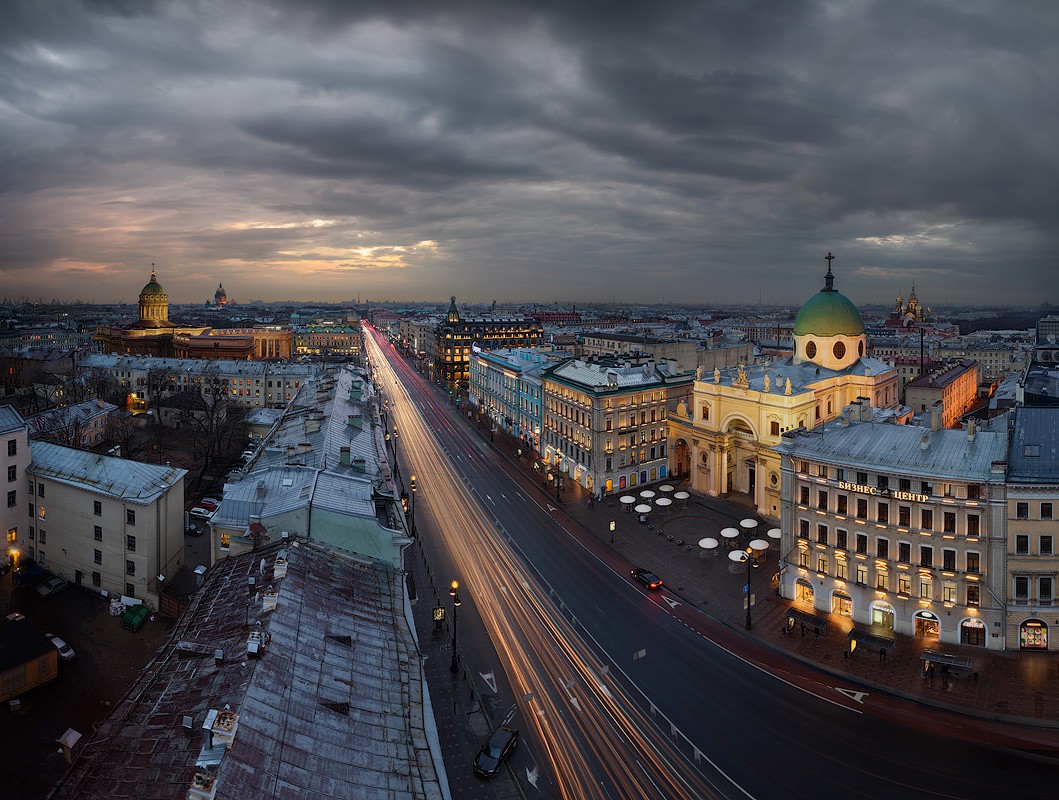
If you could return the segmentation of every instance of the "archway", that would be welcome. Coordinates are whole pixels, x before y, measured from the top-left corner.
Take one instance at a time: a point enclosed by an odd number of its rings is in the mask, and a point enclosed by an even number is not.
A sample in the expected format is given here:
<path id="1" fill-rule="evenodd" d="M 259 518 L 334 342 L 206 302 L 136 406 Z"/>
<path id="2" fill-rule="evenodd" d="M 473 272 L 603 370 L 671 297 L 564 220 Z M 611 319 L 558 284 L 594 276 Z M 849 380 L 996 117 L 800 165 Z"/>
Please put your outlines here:
<path id="1" fill-rule="evenodd" d="M 928 611 L 917 611 L 914 616 L 914 635 L 932 638 L 938 638 L 940 634 L 940 621 L 937 616 Z"/>
<path id="2" fill-rule="evenodd" d="M 1019 639 L 1020 649 L 1033 650 L 1048 650 L 1048 625 L 1041 620 L 1037 619 L 1030 619 L 1025 621 L 1020 625 L 1019 634 Z"/>
<path id="3" fill-rule="evenodd" d="M 690 448 L 686 440 L 682 438 L 678 438 L 671 449 L 672 463 L 672 477 L 678 479 L 690 475 L 691 452 Z"/>
<path id="4" fill-rule="evenodd" d="M 960 644 L 976 646 L 985 646 L 986 642 L 986 624 L 977 618 L 968 618 L 961 621 L 960 628 Z"/>
<path id="5" fill-rule="evenodd" d="M 835 590 L 832 594 L 832 613 L 842 617 L 852 618 L 853 612 L 853 604 L 852 597 L 846 592 L 842 590 Z"/>
<path id="6" fill-rule="evenodd" d="M 892 605 L 883 601 L 876 601 L 871 604 L 871 625 L 891 633 L 894 629 L 895 617 L 895 611 Z"/>
<path id="7" fill-rule="evenodd" d="M 798 578 L 795 584 L 795 600 L 813 606 L 814 604 L 814 588 L 809 580 L 802 578 Z"/>

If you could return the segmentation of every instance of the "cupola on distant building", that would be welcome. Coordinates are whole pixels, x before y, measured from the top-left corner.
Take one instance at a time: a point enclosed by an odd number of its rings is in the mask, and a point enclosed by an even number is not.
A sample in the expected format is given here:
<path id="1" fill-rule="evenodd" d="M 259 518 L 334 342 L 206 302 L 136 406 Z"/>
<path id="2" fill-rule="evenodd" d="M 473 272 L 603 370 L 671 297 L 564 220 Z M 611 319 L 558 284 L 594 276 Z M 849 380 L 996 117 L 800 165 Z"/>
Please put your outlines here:
<path id="1" fill-rule="evenodd" d="M 216 360 L 257 360 L 290 358 L 293 347 L 293 331 L 289 328 L 257 328 L 216 330 L 210 327 L 192 326 L 180 326 L 169 320 L 169 298 L 165 289 L 159 282 L 153 264 L 150 279 L 139 294 L 139 319 L 126 326 L 99 326 L 94 337 L 102 354 L 135 355 L 174 358 L 196 358 Z M 227 303 L 227 296 L 220 285 L 216 294 L 219 303 Z"/>

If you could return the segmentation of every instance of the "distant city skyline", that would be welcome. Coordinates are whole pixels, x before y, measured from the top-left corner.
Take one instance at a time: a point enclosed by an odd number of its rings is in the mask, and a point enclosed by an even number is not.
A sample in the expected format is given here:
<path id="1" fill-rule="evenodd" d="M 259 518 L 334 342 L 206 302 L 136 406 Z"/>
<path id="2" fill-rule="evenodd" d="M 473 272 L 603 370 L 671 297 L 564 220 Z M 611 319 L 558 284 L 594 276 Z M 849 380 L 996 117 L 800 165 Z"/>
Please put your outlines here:
<path id="1" fill-rule="evenodd" d="M 886 305 L 915 286 L 922 303 L 1036 306 L 1050 297 L 1059 253 L 1054 75 L 1059 74 L 1059 5 L 871 0 L 853 3 L 565 3 L 542 7 L 518 2 L 459 0 L 443 3 L 251 2 L 17 0 L 6 5 L 0 45 L 0 297 L 132 304 L 155 266 L 173 304 L 204 303 L 221 283 L 235 302 L 352 298 L 416 302 L 456 296 L 461 303 L 587 302 L 800 305 L 823 285 L 826 252 L 835 253 L 836 287 L 858 305 Z"/>

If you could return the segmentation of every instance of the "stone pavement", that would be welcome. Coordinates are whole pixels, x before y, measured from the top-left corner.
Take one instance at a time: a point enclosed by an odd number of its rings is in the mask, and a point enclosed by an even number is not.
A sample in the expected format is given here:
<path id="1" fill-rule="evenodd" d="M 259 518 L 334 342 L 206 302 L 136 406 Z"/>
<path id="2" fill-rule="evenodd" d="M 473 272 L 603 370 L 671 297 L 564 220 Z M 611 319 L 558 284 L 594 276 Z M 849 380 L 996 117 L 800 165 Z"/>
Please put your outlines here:
<path id="1" fill-rule="evenodd" d="M 757 601 L 751 609 L 752 629 L 746 632 L 743 588 L 747 574 L 745 566 L 728 559 L 723 541 L 714 551 L 705 551 L 696 544 L 705 536 L 721 540 L 720 529 L 737 526 L 741 518 L 758 518 L 762 523 L 753 537 L 742 535 L 735 542 L 744 548 L 750 538 L 764 538 L 770 525 L 744 506 L 714 498 L 692 495 L 687 501 L 675 501 L 668 510 L 654 509 L 643 524 L 636 513 L 624 510 L 616 494 L 595 503 L 579 485 L 570 485 L 561 493 L 561 508 L 587 532 L 634 564 L 659 574 L 668 590 L 722 623 L 781 653 L 853 682 L 913 701 L 990 720 L 1059 729 L 1059 655 L 1048 653 L 1005 653 L 972 646 L 941 644 L 935 639 L 895 635 L 893 649 L 884 660 L 862 647 L 849 656 L 847 634 L 854 625 L 850 619 L 812 609 L 814 614 L 827 620 L 826 634 L 816 637 L 811 630 L 803 634 L 798 626 L 786 631 L 787 612 L 793 606 L 809 612 L 808 607 L 780 598 L 776 589 L 777 555 L 774 542 L 763 562 L 751 571 L 750 588 Z M 921 656 L 925 648 L 972 658 L 974 674 L 958 677 L 937 672 L 928 679 Z M 519 459 L 517 441 L 497 433 L 492 443 L 528 475 L 541 479 L 526 455 Z M 658 491 L 657 484 L 630 490 L 634 495 L 646 487 Z M 677 491 L 688 487 L 670 481 Z M 611 544 L 610 520 L 616 527 Z"/>

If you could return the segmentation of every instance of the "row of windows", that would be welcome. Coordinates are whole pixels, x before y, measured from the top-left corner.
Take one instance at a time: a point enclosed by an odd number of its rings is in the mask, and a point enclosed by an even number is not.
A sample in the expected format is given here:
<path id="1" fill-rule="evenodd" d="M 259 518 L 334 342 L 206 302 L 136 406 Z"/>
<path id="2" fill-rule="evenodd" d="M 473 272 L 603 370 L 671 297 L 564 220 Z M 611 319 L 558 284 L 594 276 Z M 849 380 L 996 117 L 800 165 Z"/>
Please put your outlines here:
<path id="1" fill-rule="evenodd" d="M 1031 576 L 1015 575 L 1013 581 L 1014 600 L 1018 604 L 1027 604 L 1033 599 L 1040 605 L 1052 605 L 1054 601 L 1054 576 L 1037 576 L 1035 582 Z M 1037 592 L 1034 598 L 1030 597 L 1030 586 L 1035 586 Z"/>
<path id="2" fill-rule="evenodd" d="M 46 531 L 41 528 L 36 528 L 29 526 L 28 535 L 29 540 L 36 540 L 41 545 L 46 544 Z M 129 552 L 136 552 L 137 547 L 136 536 L 132 535 L 126 535 L 126 540 L 125 549 Z M 94 526 L 94 541 L 103 541 L 103 530 L 101 526 Z M 12 537 L 13 533 L 17 531 L 17 528 L 13 528 L 9 533 L 9 541 L 13 541 Z M 98 554 L 102 551 L 94 551 Z"/>
<path id="3" fill-rule="evenodd" d="M 134 561 L 126 559 L 125 574 L 128 576 L 136 576 L 136 566 Z M 46 564 L 46 551 L 38 547 L 36 555 L 36 559 L 39 564 Z M 93 563 L 99 565 L 103 565 L 103 552 L 97 549 L 94 553 Z M 38 545 L 45 545 L 44 532 L 41 530 Z M 30 553 L 31 560 L 33 556 L 33 551 L 31 547 Z M 94 585 L 100 585 L 94 581 Z"/>
<path id="4" fill-rule="evenodd" d="M 46 557 L 43 552 L 35 553 L 32 547 L 29 551 L 29 556 L 30 560 L 37 560 L 38 563 L 45 563 Z M 91 585 L 94 587 L 101 587 L 102 581 L 101 573 L 94 570 L 91 574 Z M 125 583 L 125 594 L 130 597 L 135 597 L 136 586 L 132 583 Z M 132 562 L 127 562 L 127 566 Z M 127 572 L 130 575 L 135 574 Z"/>
<path id="5" fill-rule="evenodd" d="M 858 554 L 869 555 L 869 536 L 865 533 L 855 533 L 851 540 L 847 529 L 836 529 L 834 542 L 831 541 L 829 525 L 817 524 L 815 542 L 841 550 L 852 550 Z M 918 566 L 930 568 L 938 566 L 945 570 L 956 571 L 958 552 L 955 548 L 942 548 L 942 562 L 936 565 L 934 557 L 935 545 L 920 544 L 918 548 Z M 912 565 L 912 543 L 907 541 L 898 541 L 895 561 Z M 964 571 L 972 574 L 980 572 L 980 554 L 975 551 L 967 551 L 964 555 Z M 875 540 L 875 557 L 881 559 L 891 559 L 890 539 L 879 535 Z M 801 519 L 799 523 L 799 539 L 810 540 L 810 520 Z"/>
<path id="6" fill-rule="evenodd" d="M 648 413 L 647 409 L 639 412 L 639 421 L 637 422 L 636 412 L 630 412 L 627 417 L 625 412 L 620 413 L 618 419 L 618 429 L 630 426 L 642 425 L 659 421 L 663 421 L 667 418 L 665 405 L 658 408 L 651 408 Z M 614 421 L 612 416 L 607 416 L 604 421 L 604 430 L 609 431 L 613 430 Z"/>
<path id="7" fill-rule="evenodd" d="M 1037 551 L 1035 555 L 1049 556 L 1054 555 L 1054 547 L 1053 536 L 1050 534 L 1042 534 L 1037 537 Z M 1015 535 L 1015 553 L 1019 555 L 1030 555 L 1030 535 L 1020 534 Z"/>
<path id="8" fill-rule="evenodd" d="M 876 564 L 873 577 L 868 564 L 854 563 L 852 577 L 849 565 L 845 559 L 834 559 L 833 576 L 839 580 L 854 580 L 857 585 L 867 586 L 872 585 L 878 592 L 895 590 L 899 595 L 915 596 L 928 601 L 938 600 L 954 604 L 958 602 L 958 585 L 956 581 L 945 580 L 938 583 L 932 576 L 914 575 L 904 572 L 897 572 L 895 580 L 891 578 L 890 570 Z M 798 560 L 799 566 L 808 569 L 814 569 L 820 575 L 830 574 L 831 560 L 826 554 L 816 554 L 815 564 L 810 563 L 811 555 L 808 550 L 800 550 Z M 978 607 L 981 601 L 981 589 L 977 583 L 967 582 L 964 586 L 964 601 L 967 606 Z M 935 588 L 940 588 L 940 596 L 935 596 Z"/>
<path id="9" fill-rule="evenodd" d="M 664 394 L 658 390 L 654 392 L 628 395 L 623 395 L 617 398 L 619 402 L 619 406 L 632 405 L 641 405 L 649 402 L 654 403 L 665 400 Z M 609 410 L 614 408 L 615 397 L 606 397 L 604 400 L 604 407 Z"/>
<path id="10" fill-rule="evenodd" d="M 902 527 L 910 527 L 912 523 L 912 508 L 907 505 L 897 505 L 897 520 L 891 519 L 891 507 L 889 503 L 881 500 L 875 501 L 875 516 L 869 516 L 869 499 L 857 497 L 852 512 L 849 505 L 849 496 L 841 494 L 836 496 L 835 508 L 830 508 L 830 497 L 827 491 L 817 490 L 814 508 L 824 511 L 832 511 L 840 515 L 850 515 L 862 520 L 873 520 L 878 523 L 889 524 L 893 522 Z M 944 511 L 937 516 L 934 509 L 919 509 L 918 522 L 921 529 L 934 532 L 936 519 L 940 519 L 942 533 L 957 533 L 958 516 L 956 511 Z M 965 533 L 970 536 L 977 536 L 981 534 L 980 515 L 973 513 L 965 513 Z M 802 506 L 808 508 L 810 504 L 810 490 L 808 486 L 801 486 L 799 501 Z"/>
<path id="11" fill-rule="evenodd" d="M 1042 520 L 1049 520 L 1054 519 L 1053 514 L 1054 507 L 1052 502 L 1040 502 L 1038 508 L 1038 515 L 1036 518 Z M 1029 519 L 1030 506 L 1029 502 L 1019 501 L 1015 504 L 1016 508 L 1015 519 L 1025 520 Z"/>

